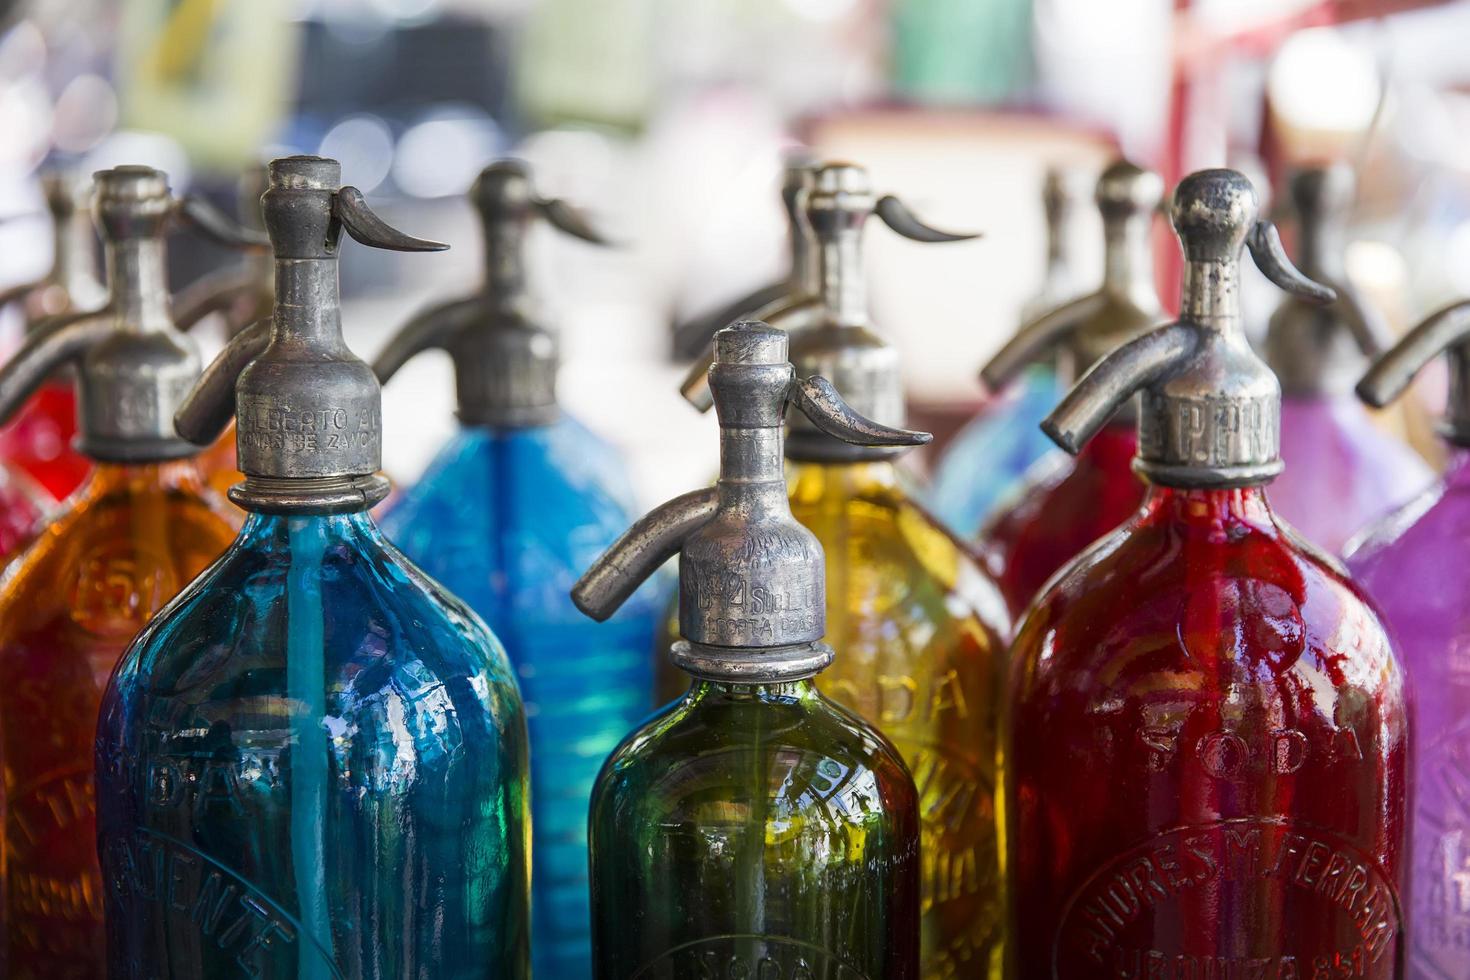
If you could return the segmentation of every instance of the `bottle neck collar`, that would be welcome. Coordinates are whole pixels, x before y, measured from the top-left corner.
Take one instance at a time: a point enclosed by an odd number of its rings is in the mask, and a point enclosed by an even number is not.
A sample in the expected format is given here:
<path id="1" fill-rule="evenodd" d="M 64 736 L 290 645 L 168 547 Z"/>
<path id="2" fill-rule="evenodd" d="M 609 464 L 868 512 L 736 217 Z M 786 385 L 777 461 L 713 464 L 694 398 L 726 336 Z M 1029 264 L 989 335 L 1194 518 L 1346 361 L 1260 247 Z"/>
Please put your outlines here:
<path id="1" fill-rule="evenodd" d="M 1248 524 L 1263 530 L 1276 528 L 1276 518 L 1264 487 L 1258 485 L 1224 489 L 1185 489 L 1154 485 L 1149 487 L 1143 507 L 1147 519 L 1166 520 L 1172 523 L 1208 531 L 1222 527 Z"/>
<path id="2" fill-rule="evenodd" d="M 805 701 L 820 696 L 816 683 L 811 677 L 787 681 L 759 683 L 747 683 L 716 681 L 695 677 L 692 682 L 687 698 L 700 701 L 773 702 Z"/>

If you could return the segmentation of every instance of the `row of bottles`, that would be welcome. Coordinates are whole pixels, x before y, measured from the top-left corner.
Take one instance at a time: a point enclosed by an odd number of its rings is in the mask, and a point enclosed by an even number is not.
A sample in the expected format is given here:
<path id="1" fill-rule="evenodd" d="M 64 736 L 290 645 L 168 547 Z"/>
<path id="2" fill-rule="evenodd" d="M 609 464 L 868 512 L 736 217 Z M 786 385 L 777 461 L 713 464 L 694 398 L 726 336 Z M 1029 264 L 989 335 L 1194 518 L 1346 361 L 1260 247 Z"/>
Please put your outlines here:
<path id="1" fill-rule="evenodd" d="M 791 509 L 824 545 L 829 583 L 864 581 L 865 594 L 828 593 L 828 637 L 838 658 L 816 683 L 874 723 L 900 747 L 922 794 L 935 777 L 935 754 L 1000 741 L 997 790 L 970 773 L 963 801 L 942 792 L 921 809 L 923 976 L 1447 976 L 1463 969 L 1460 831 L 1443 804 L 1465 793 L 1446 738 L 1434 747 L 1439 794 L 1408 892 L 1409 712 L 1403 673 L 1379 614 L 1317 543 L 1339 551 L 1353 530 L 1397 505 L 1427 480 L 1425 467 L 1404 447 L 1377 431 L 1350 393 L 1350 378 L 1384 341 L 1371 310 L 1341 280 L 1338 226 L 1348 187 L 1342 170 L 1305 171 L 1292 182 L 1303 265 L 1335 289 L 1295 271 L 1270 224 L 1258 221 L 1252 187 L 1233 171 L 1202 172 L 1181 184 L 1168 215 L 1187 255 L 1181 319 L 1165 325 L 1148 244 L 1164 190 L 1157 176 L 1119 162 L 1097 184 L 1107 244 L 1103 288 L 1035 317 L 986 369 L 986 381 L 1045 387 L 1046 374 L 1086 375 L 1041 428 L 1078 459 L 1023 460 L 1020 485 L 979 530 L 978 545 L 1020 626 L 1007 663 L 991 658 L 1001 720 L 988 731 L 941 723 L 913 752 L 914 717 L 987 692 L 984 684 L 954 684 L 942 644 L 921 652 L 911 639 L 966 619 L 961 602 L 916 619 L 905 606 L 927 575 L 910 571 L 894 591 L 873 586 L 905 537 L 899 529 L 859 524 L 873 509 L 859 482 L 828 474 L 826 508 L 802 509 L 812 472 L 797 419 L 786 448 Z M 861 290 L 843 270 L 831 213 L 840 210 L 841 166 L 818 172 L 801 211 L 816 259 L 805 299 L 777 298 L 763 314 L 792 329 L 792 360 L 807 348 L 844 391 L 892 393 L 873 366 L 882 342 L 865 330 L 833 338 L 834 325 L 868 328 Z M 995 802 L 1004 873 L 982 881 L 992 919 L 946 904 L 968 850 L 930 826 Z M 1263 273 L 1289 294 L 1265 335 L 1269 367 L 1248 344 L 1238 304 L 1239 254 L 1247 246 Z M 1470 319 L 1457 307 L 1409 337 L 1413 355 L 1389 354 L 1390 395 L 1426 357 L 1457 338 Z M 986 480 L 1014 455 L 963 458 L 980 440 L 957 439 L 936 481 Z M 755 958 L 730 958 L 738 968 L 804 969 L 768 941 Z M 1312 544 L 1276 515 L 1262 488 L 1273 480 Z M 1401 893 L 1425 921 L 1410 956 Z M 764 935 L 793 940 L 790 923 L 776 913 L 763 920 Z M 818 457 L 833 470 L 854 472 L 852 448 Z M 971 427 L 987 436 L 1010 428 L 990 415 Z M 1032 405 L 1003 398 L 997 410 L 1019 414 Z M 684 389 L 699 404 L 698 367 Z M 778 838 L 790 825 L 773 819 L 766 834 Z M 1458 615 L 1440 611 L 1435 624 L 1449 628 Z M 1423 554 L 1405 560 L 1425 575 Z M 1401 589 L 1416 577 L 1398 567 Z M 1454 645 L 1440 633 L 1437 656 Z"/>
<path id="2" fill-rule="evenodd" d="M 598 231 L 569 203 L 540 197 L 523 163 L 492 163 L 470 191 L 483 223 L 486 273 L 478 291 L 419 313 L 368 366 L 346 346 L 336 271 L 345 242 L 411 252 L 443 248 L 385 225 L 329 159 L 277 159 L 237 225 L 135 166 L 97 174 L 94 207 L 106 258 L 106 301 L 65 305 L 52 287 L 23 347 L 0 371 L 0 416 L 15 416 L 67 370 L 86 482 L 10 564 L 0 588 L 0 755 L 4 768 L 2 973 L 27 977 L 822 977 L 1439 976 L 1463 971 L 1463 673 L 1455 660 L 1461 617 L 1446 551 L 1460 541 L 1455 478 L 1363 540 L 1351 557 L 1361 585 L 1327 554 L 1426 475 L 1404 448 L 1377 433 L 1349 391 L 1362 359 L 1387 344 L 1373 311 L 1343 283 L 1336 226 L 1348 186 L 1337 171 L 1310 171 L 1293 183 L 1300 273 L 1238 173 L 1206 170 L 1180 183 L 1167 214 L 1186 254 L 1179 319 L 1164 323 L 1149 243 L 1165 190 L 1157 176 L 1120 161 L 1096 185 L 1107 247 L 1102 288 L 1033 316 L 983 373 L 1007 397 L 941 460 L 937 492 L 1015 465 L 997 510 L 958 493 L 974 522 L 959 535 L 929 513 L 902 454 L 930 439 L 906 428 L 898 356 L 869 316 L 860 243 L 869 216 L 916 242 L 959 241 L 872 188 L 862 167 L 793 157 L 786 178 L 792 277 L 687 330 L 712 342 L 683 392 L 720 421 L 719 479 L 634 521 L 617 455 L 557 405 L 557 346 L 527 290 L 522 243 L 533 220 L 595 245 Z M 380 384 L 429 347 L 454 360 L 461 430 L 375 525 L 382 500 Z M 1382 404 L 1441 349 L 1452 354 L 1451 442 L 1464 413 L 1468 315 L 1457 305 L 1432 318 L 1380 358 L 1359 391 Z M 179 220 L 245 251 L 243 263 L 170 303 L 163 236 Z M 1290 297 L 1255 353 L 1238 306 L 1242 250 Z M 1060 454 L 968 457 L 1000 432 L 1006 447 L 1039 404 Z M 222 311 L 232 339 L 203 373 L 188 328 Z M 1410 679 L 1436 686 L 1412 733 L 1406 677 L 1383 621 L 1401 632 Z M 678 601 L 667 609 L 659 568 L 679 555 Z M 226 503 L 206 474 L 237 474 Z"/>

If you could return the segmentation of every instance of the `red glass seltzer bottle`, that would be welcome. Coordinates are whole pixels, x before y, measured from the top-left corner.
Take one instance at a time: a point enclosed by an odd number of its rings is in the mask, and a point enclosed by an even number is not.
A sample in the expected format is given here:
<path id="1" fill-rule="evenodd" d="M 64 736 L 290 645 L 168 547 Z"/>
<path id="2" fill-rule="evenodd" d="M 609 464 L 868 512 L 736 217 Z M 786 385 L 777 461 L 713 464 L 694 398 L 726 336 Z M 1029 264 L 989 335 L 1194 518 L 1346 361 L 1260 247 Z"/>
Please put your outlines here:
<path id="1" fill-rule="evenodd" d="M 1255 191 L 1237 172 L 1216 169 L 1192 175 L 1179 184 L 1171 215 L 1186 255 L 1181 318 L 1119 348 L 1085 376 L 1044 425 L 1062 446 L 1075 453 L 1125 402 L 1140 392 L 1138 470 L 1151 486 L 1141 511 L 1058 574 L 1029 609 L 1014 646 L 1003 764 L 1015 935 L 1014 974 L 1023 980 L 1168 977 L 1387 978 L 1399 976 L 1404 940 L 1399 898 L 1404 870 L 1408 720 L 1401 669 L 1379 619 L 1338 566 L 1303 542 L 1272 511 L 1264 487 L 1279 471 L 1280 385 L 1245 341 L 1238 304 L 1239 253 L 1245 244 L 1268 277 L 1293 293 L 1331 297 L 1291 268 L 1269 223 L 1258 222 Z"/>

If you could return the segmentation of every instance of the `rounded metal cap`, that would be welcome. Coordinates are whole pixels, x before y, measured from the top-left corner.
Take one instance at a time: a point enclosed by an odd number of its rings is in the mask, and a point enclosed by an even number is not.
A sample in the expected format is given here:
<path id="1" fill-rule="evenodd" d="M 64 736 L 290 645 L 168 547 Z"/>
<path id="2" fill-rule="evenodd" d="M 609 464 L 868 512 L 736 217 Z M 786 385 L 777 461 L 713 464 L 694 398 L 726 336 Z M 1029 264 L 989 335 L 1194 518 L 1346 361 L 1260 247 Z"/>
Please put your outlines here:
<path id="1" fill-rule="evenodd" d="M 471 186 L 469 197 L 485 221 L 529 221 L 533 215 L 536 199 L 529 168 L 522 160 L 507 159 L 494 162 L 483 169 Z"/>
<path id="2" fill-rule="evenodd" d="M 1351 167 L 1339 162 L 1330 166 L 1302 168 L 1292 173 L 1288 180 L 1288 197 L 1299 222 L 1314 224 L 1326 219 L 1340 218 L 1350 209 L 1354 201 L 1356 186 L 1355 176 Z"/>
<path id="3" fill-rule="evenodd" d="M 321 259 L 335 257 L 338 250 L 337 220 L 333 212 L 332 197 L 340 184 L 341 170 L 338 161 L 312 156 L 294 156 L 272 160 L 268 166 L 269 183 L 261 202 L 263 218 L 275 259 Z"/>
<path id="4" fill-rule="evenodd" d="M 273 159 L 267 166 L 269 187 L 286 190 L 320 190 L 335 191 L 341 184 L 341 165 L 337 160 L 311 155 L 295 155 Z"/>
<path id="5" fill-rule="evenodd" d="M 122 166 L 97 172 L 94 176 L 94 213 L 103 238 L 111 241 L 160 235 L 175 206 L 166 175 L 152 168 L 140 166 Z"/>
<path id="6" fill-rule="evenodd" d="M 93 181 L 73 172 L 57 170 L 45 173 L 41 177 L 40 182 L 48 211 L 57 223 L 62 223 L 80 211 L 87 208 L 93 193 Z"/>
<path id="7" fill-rule="evenodd" d="M 1181 180 L 1175 191 L 1171 212 L 1171 221 L 1181 243 L 1187 261 L 1235 263 L 1257 220 L 1259 208 L 1256 192 L 1248 179 L 1236 171 L 1225 169 L 1212 169 L 1193 173 Z"/>
<path id="8" fill-rule="evenodd" d="M 714 360 L 716 364 L 738 364 L 759 365 L 784 364 L 788 363 L 789 337 L 785 331 L 758 321 L 742 321 L 720 331 L 715 335 Z"/>
<path id="9" fill-rule="evenodd" d="M 1125 160 L 1118 160 L 1108 166 L 1101 174 L 1097 182 L 1094 197 L 1104 219 L 1154 213 L 1163 199 L 1165 188 L 1163 178 L 1158 174 Z"/>

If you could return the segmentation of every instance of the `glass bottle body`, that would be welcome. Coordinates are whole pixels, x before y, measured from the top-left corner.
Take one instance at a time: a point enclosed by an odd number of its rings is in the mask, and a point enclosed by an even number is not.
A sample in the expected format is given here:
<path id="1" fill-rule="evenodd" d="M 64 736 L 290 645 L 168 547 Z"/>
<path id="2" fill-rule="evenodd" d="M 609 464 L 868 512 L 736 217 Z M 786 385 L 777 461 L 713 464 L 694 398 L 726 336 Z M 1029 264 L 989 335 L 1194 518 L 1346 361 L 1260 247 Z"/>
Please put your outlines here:
<path id="1" fill-rule="evenodd" d="M 402 559 L 364 513 L 323 516 L 251 515 L 235 544 L 138 637 L 119 666 L 104 700 L 97 740 L 99 801 L 98 843 L 103 869 L 110 978 L 378 977 L 524 977 L 527 973 L 528 832 L 524 719 L 513 677 L 496 641 L 476 616 Z"/>
<path id="2" fill-rule="evenodd" d="M 1413 857 L 1406 911 L 1413 921 L 1408 977 L 1419 980 L 1470 975 L 1470 803 L 1465 773 L 1470 770 L 1470 580 L 1464 573 L 1464 556 L 1470 544 L 1470 453 L 1461 450 L 1454 457 L 1443 481 L 1352 544 L 1348 562 L 1358 581 L 1378 605 L 1399 643 L 1404 664 L 1415 692 Z"/>
<path id="3" fill-rule="evenodd" d="M 1075 459 L 1056 449 L 1036 466 L 981 532 L 979 543 L 1013 618 L 1017 619 L 1052 575 L 1093 543 L 1116 528 L 1136 512 L 1145 497 L 1145 486 L 1131 468 L 1137 445 L 1136 427 L 1131 421 L 1114 421 L 1105 426 L 1082 450 Z"/>
<path id="4" fill-rule="evenodd" d="M 445 447 L 417 485 L 405 491 L 384 520 L 385 533 L 428 574 L 470 605 L 495 630 L 516 670 L 529 720 L 533 819 L 535 831 L 533 960 L 537 974 L 570 979 L 590 975 L 590 918 L 587 888 L 587 809 L 592 786 L 604 759 L 649 712 L 650 652 L 663 604 L 658 582 L 645 586 L 606 623 L 596 623 L 574 608 L 569 593 L 579 575 L 632 523 L 631 494 L 621 463 L 612 449 L 575 421 L 565 418 L 550 426 L 521 429 L 466 428 Z"/>
<path id="5" fill-rule="evenodd" d="M 1408 722 L 1402 673 L 1377 616 L 1341 572 L 1276 521 L 1261 489 L 1183 491 L 1155 488 L 1140 513 L 1055 579 L 1029 612 L 1014 645 L 1003 771 L 1020 980 L 1156 976 L 1397 977 L 1404 942 L 1398 895 L 1404 877 Z"/>
<path id="6" fill-rule="evenodd" d="M 0 432 L 0 458 L 29 476 L 57 500 L 62 500 L 78 488 L 92 468 L 92 462 L 72 448 L 76 433 L 76 398 L 73 381 L 63 378 L 44 383 Z"/>
<path id="7" fill-rule="evenodd" d="M 1281 454 L 1287 468 L 1271 485 L 1271 500 L 1277 513 L 1313 543 L 1333 554 L 1340 554 L 1350 537 L 1424 491 L 1433 481 L 1432 471 L 1414 450 L 1377 427 L 1359 401 L 1349 393 L 1330 395 L 1284 397 L 1282 405 Z"/>
<path id="8" fill-rule="evenodd" d="M 4 764 L 4 870 L 6 915 L 1 973 L 12 978 L 85 978 L 102 976 L 102 895 L 95 843 L 93 744 L 99 703 L 116 662 L 143 625 L 231 543 L 239 513 L 208 490 L 190 461 L 145 465 L 100 464 L 66 509 L 14 562 L 0 596 L 0 757 Z"/>
<path id="9" fill-rule="evenodd" d="M 594 790 L 590 818 L 595 975 L 604 980 L 685 980 L 695 976 L 911 980 L 919 975 L 919 847 L 916 790 L 896 751 L 873 728 L 821 696 L 810 680 L 765 685 L 694 683 L 686 696 L 663 710 L 627 739 L 608 760 Z"/>
<path id="10" fill-rule="evenodd" d="M 47 492 L 22 471 L 0 461 L 0 565 L 29 544 L 39 531 L 42 520 L 56 508 L 56 503 Z"/>
<path id="11" fill-rule="evenodd" d="M 875 725 L 900 750 L 920 792 L 922 977 L 983 976 L 1000 965 L 1002 915 L 998 860 L 995 764 L 1009 622 L 1001 595 L 970 553 L 903 491 L 893 463 L 868 462 L 847 464 L 794 463 L 789 469 L 792 514 L 818 537 L 826 556 L 826 639 L 843 654 L 817 678 L 818 689 Z"/>
<path id="12" fill-rule="evenodd" d="M 1040 429 L 1040 424 L 1063 394 L 1053 369 L 1036 365 L 1023 372 L 1016 382 L 983 407 L 980 413 L 957 433 L 934 468 L 932 482 L 925 497 L 938 517 L 967 539 L 974 536 L 1032 466 L 1057 448 Z"/>

